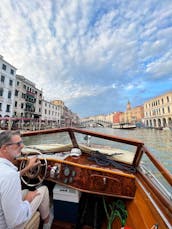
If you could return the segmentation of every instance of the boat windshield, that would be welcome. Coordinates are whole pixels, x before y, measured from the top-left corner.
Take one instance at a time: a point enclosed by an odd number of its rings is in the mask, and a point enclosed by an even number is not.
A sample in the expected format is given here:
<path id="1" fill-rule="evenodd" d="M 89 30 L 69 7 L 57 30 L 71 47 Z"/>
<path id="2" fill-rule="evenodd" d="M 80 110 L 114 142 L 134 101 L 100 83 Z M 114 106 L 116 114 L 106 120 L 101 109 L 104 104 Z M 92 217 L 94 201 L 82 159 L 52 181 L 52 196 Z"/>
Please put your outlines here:
<path id="1" fill-rule="evenodd" d="M 116 161 L 128 164 L 132 164 L 135 156 L 136 150 L 136 146 L 131 145 L 123 143 L 113 141 L 98 137 L 88 135 L 84 133 L 80 133 L 74 132 L 74 138 L 75 138 L 79 148 L 85 152 L 98 152 L 102 154 L 107 156 L 111 159 Z M 64 132 L 54 133 L 45 134 L 41 135 L 28 136 L 24 137 L 24 143 L 27 147 L 28 145 L 41 150 L 46 151 L 51 148 L 52 149 L 58 148 L 57 147 L 62 149 L 67 145 L 73 145 L 72 141 L 70 137 L 69 132 L 65 131 Z"/>
<path id="2" fill-rule="evenodd" d="M 132 164 L 135 155 L 136 149 L 136 147 L 131 145 L 117 142 L 98 137 L 87 135 L 80 133 L 76 133 L 76 136 L 75 134 L 78 143 L 81 149 L 83 148 L 85 150 L 91 151 L 95 151 L 107 156 L 109 157 L 107 158 L 113 159 L 113 160 L 129 164 Z"/>

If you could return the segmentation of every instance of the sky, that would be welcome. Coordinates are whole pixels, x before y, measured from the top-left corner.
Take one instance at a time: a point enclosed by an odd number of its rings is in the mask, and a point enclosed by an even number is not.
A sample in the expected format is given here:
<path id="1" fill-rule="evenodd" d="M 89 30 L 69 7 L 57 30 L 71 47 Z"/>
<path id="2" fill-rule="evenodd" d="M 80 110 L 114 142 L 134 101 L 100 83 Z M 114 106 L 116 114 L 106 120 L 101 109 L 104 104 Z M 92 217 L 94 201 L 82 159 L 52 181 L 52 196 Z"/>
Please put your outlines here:
<path id="1" fill-rule="evenodd" d="M 43 90 L 43 95 L 45 100 L 49 101 L 57 99 L 63 100 L 66 106 L 73 112 L 78 114 L 81 118 L 95 115 L 106 114 L 117 111 L 125 111 L 128 100 L 132 107 L 142 105 L 145 101 L 162 94 L 168 91 L 172 91 L 172 0 L 166 0 L 52 0 L 1 0 L 0 9 L 0 54 L 8 62 L 17 68 L 17 74 L 22 75 L 35 83 L 37 88 Z"/>

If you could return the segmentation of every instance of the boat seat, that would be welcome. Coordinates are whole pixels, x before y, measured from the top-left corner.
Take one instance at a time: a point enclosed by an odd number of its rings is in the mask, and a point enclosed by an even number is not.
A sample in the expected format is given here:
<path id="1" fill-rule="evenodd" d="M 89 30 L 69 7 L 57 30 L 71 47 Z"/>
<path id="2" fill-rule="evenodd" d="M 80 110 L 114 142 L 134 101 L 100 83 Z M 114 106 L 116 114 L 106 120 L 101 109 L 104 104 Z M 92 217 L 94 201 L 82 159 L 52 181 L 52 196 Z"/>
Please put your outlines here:
<path id="1" fill-rule="evenodd" d="M 38 229 L 39 228 L 40 220 L 40 215 L 39 211 L 36 211 L 32 217 L 26 224 L 24 228 L 25 229 Z"/>

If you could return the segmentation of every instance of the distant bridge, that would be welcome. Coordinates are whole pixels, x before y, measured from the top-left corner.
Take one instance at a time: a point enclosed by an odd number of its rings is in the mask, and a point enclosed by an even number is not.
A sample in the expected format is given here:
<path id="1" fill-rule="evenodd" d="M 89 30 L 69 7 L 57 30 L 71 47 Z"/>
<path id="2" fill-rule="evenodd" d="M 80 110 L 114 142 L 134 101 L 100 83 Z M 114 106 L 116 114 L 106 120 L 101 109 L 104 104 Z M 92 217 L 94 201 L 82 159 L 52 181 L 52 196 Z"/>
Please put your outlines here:
<path id="1" fill-rule="evenodd" d="M 112 124 L 114 123 L 103 120 L 97 120 L 91 119 L 89 120 L 81 121 L 80 123 L 82 127 L 96 127 L 100 126 L 105 127 L 112 127 Z"/>

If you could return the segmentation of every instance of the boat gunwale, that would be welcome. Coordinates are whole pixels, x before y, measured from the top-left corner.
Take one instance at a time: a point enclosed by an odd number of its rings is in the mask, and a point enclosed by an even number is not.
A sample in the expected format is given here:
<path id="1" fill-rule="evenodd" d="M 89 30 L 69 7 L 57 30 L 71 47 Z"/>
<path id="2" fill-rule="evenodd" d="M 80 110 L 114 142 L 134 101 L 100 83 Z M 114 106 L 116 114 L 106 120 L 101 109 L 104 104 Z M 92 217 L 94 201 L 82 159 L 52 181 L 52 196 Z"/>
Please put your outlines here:
<path id="1" fill-rule="evenodd" d="M 165 218 L 168 219 L 168 223 L 171 219 L 172 212 L 172 208 L 171 201 L 161 192 L 160 192 L 148 178 L 139 168 L 137 171 L 136 180 L 136 184 L 137 182 L 140 186 L 139 182 L 144 186 L 147 193 L 148 196 L 149 194 L 149 199 L 151 199 L 150 196 L 155 200 L 156 198 L 156 203 L 161 210 L 161 211 L 165 213 Z"/>

